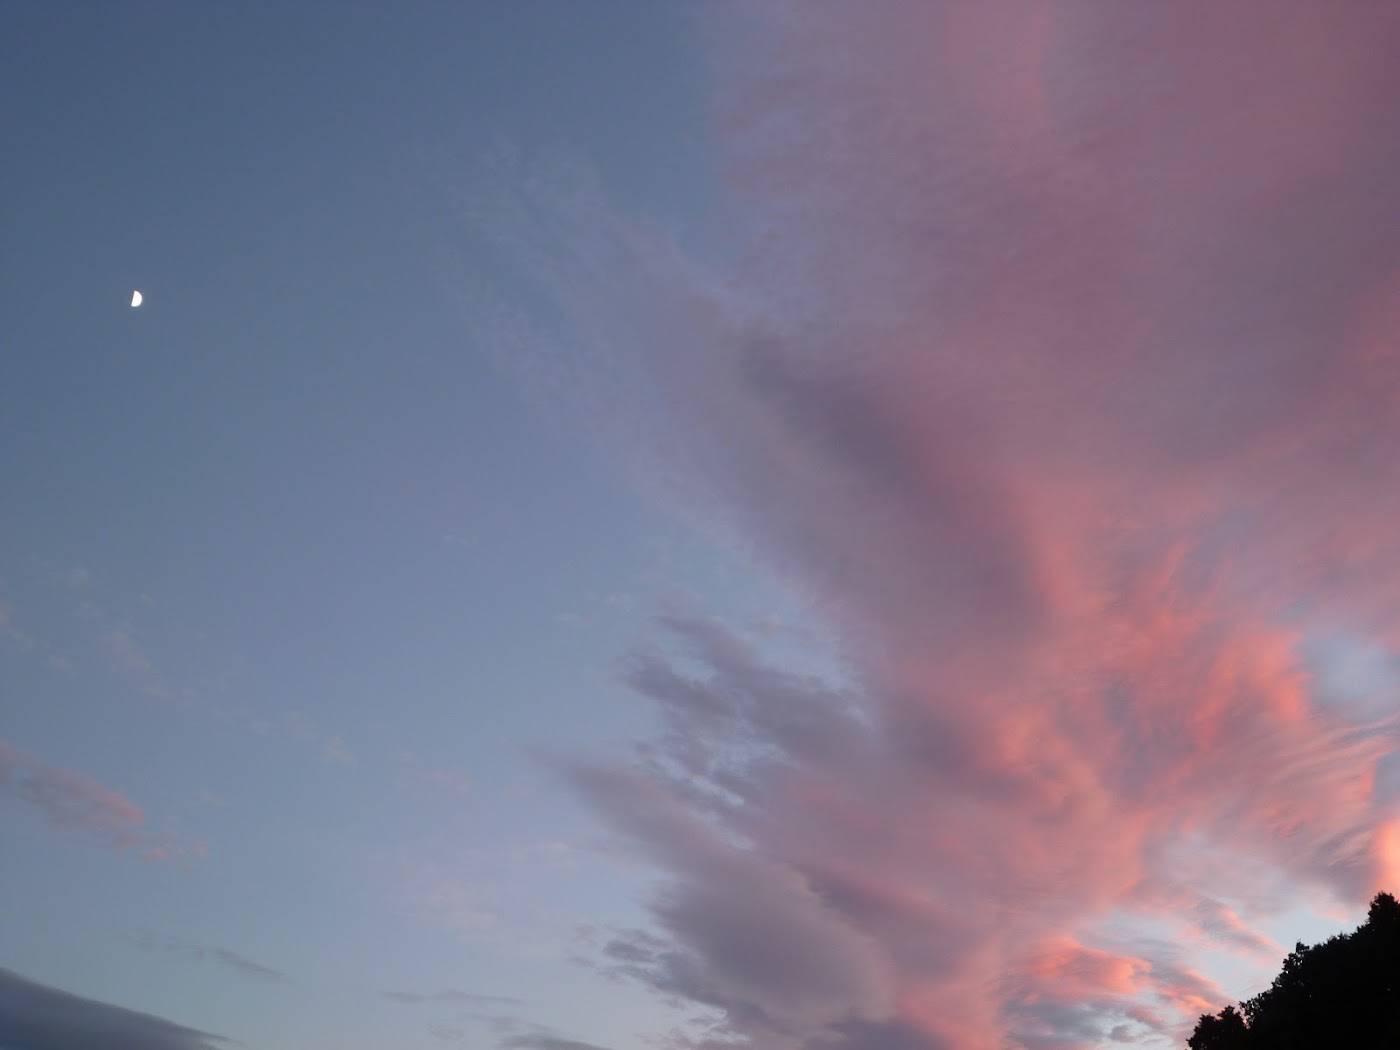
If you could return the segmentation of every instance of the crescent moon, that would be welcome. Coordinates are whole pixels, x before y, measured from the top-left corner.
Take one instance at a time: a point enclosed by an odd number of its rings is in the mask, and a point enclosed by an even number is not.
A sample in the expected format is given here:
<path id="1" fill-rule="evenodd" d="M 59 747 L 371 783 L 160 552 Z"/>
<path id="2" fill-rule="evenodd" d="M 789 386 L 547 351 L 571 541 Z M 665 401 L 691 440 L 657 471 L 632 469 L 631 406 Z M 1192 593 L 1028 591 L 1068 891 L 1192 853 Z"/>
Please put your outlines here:
<path id="1" fill-rule="evenodd" d="M 142 303 L 143 299 L 142 294 L 139 290 L 133 291 L 130 305 L 133 308 L 139 307 Z"/>

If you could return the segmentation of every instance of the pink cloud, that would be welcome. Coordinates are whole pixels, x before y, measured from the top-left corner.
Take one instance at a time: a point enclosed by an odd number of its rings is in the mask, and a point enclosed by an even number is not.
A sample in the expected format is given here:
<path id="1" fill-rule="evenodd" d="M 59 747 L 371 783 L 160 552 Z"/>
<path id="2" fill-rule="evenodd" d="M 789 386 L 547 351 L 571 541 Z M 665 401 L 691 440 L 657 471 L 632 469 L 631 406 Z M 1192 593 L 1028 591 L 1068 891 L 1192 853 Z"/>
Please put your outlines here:
<path id="1" fill-rule="evenodd" d="M 1400 727 L 1391 713 L 1360 716 L 1322 698 L 1310 643 L 1340 634 L 1392 657 L 1400 641 L 1400 215 L 1392 205 L 1400 159 L 1390 111 L 1400 91 L 1400 10 L 1376 3 L 1336 12 L 1286 1 L 1160 5 L 744 5 L 714 58 L 731 179 L 761 229 L 737 270 L 718 273 L 573 189 L 532 203 L 561 213 L 569 251 L 552 252 L 533 229 L 515 238 L 577 340 L 569 365 L 631 413 L 636 441 L 664 464 L 664 485 L 708 526 L 741 539 L 759 571 L 807 599 L 841 646 L 852 684 L 836 687 L 770 664 L 756 643 L 713 619 L 674 617 L 622 666 L 624 681 L 657 704 L 665 726 L 626 769 L 573 771 L 576 788 L 658 867 L 653 929 L 618 939 L 609 956 L 626 976 L 721 1014 L 726 1036 L 755 1047 L 1079 1047 L 1137 1038 L 1167 1046 L 1198 1013 L 1229 998 L 1190 958 L 1204 943 L 1258 960 L 1274 947 L 1257 927 L 1294 904 L 1358 904 L 1400 870 L 1400 814 L 1382 776 Z M 760 954 L 778 977 L 745 969 Z"/>
<path id="2" fill-rule="evenodd" d="M 177 836 L 158 836 L 147 829 L 145 815 L 135 802 L 87 777 L 46 763 L 0 739 L 0 793 L 30 806 L 54 827 L 86 834 L 108 849 L 134 851 L 151 860 L 186 859 L 205 855 L 205 844 L 185 840 Z"/>
<path id="3" fill-rule="evenodd" d="M 124 797 L 81 775 L 46 764 L 0 740 L 0 783 L 15 797 L 34 806 L 55 826 L 98 832 L 127 832 L 143 824 L 146 819 L 140 808 Z"/>

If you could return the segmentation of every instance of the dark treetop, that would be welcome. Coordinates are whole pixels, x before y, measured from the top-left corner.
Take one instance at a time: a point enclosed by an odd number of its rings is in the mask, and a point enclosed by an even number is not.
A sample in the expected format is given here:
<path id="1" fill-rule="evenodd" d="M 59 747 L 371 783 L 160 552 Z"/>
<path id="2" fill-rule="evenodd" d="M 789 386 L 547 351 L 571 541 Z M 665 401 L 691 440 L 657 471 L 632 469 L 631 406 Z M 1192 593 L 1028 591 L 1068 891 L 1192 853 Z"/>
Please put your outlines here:
<path id="1" fill-rule="evenodd" d="M 1366 922 L 1350 934 L 1339 934 L 1313 947 L 1298 943 L 1269 989 L 1239 1005 L 1226 1007 L 1219 1014 L 1202 1016 L 1187 1044 L 1193 1050 L 1319 1050 L 1323 1048 L 1400 1048 L 1400 903 L 1386 892 L 1373 899 Z"/>

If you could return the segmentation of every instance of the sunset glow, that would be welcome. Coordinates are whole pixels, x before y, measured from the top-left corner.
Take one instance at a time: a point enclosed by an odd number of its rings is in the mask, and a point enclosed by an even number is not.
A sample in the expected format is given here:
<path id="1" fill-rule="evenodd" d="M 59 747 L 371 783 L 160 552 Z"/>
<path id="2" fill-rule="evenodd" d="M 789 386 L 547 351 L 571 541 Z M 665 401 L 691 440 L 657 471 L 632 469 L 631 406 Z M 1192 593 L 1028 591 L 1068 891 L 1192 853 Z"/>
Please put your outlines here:
<path id="1" fill-rule="evenodd" d="M 6 341 L 6 446 L 24 451 L 1 514 L 0 651 L 14 705 L 0 723 L 4 896 L 27 904 L 0 937 L 0 1046 L 6 991 L 150 1036 L 157 1050 L 210 1050 L 224 1036 L 256 1050 L 466 1046 L 521 1050 L 1081 1050 L 1182 1047 L 1197 1017 L 1260 989 L 1295 942 L 1359 922 L 1377 890 L 1400 891 L 1400 216 L 1399 5 L 1320 3 L 759 3 L 726 6 L 487 4 L 391 19 L 182 13 L 156 38 L 133 36 L 104 59 L 121 90 L 20 129 L 35 208 L 21 239 L 41 256 Z M 96 152 L 103 107 L 149 113 L 148 67 L 194 100 L 121 133 L 165 158 L 51 181 L 55 120 Z M 158 310 L 124 326 L 92 291 L 137 270 L 160 277 Z M 113 221 L 99 205 L 160 168 L 162 209 Z M 0 75 L 11 97 L 39 97 L 52 75 L 36 60 Z M 59 18 L 33 17 L 41 54 L 67 47 Z M 81 53 L 107 54 L 97 14 Z"/>

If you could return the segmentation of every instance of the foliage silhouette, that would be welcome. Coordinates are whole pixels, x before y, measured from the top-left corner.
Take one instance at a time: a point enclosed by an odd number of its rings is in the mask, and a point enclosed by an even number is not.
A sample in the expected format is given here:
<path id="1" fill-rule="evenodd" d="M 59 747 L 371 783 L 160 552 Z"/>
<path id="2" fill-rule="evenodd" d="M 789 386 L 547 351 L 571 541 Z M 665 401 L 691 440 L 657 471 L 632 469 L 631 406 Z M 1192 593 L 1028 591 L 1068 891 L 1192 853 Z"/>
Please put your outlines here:
<path id="1" fill-rule="evenodd" d="M 1389 893 L 1378 894 L 1370 905 L 1367 921 L 1350 934 L 1338 934 L 1312 948 L 1299 942 L 1285 960 L 1271 987 L 1236 1007 L 1230 1005 L 1215 1015 L 1202 1015 L 1188 1043 L 1190 1050 L 1313 1050 L 1320 1048 L 1400 1048 L 1400 903 Z"/>

